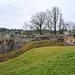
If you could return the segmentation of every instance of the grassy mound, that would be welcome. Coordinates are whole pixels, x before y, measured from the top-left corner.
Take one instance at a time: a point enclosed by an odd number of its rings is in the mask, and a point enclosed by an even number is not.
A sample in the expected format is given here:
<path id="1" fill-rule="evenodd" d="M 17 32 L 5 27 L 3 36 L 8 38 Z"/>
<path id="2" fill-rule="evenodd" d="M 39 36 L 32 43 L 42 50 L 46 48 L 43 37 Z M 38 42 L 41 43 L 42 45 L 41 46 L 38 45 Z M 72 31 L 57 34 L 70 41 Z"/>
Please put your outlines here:
<path id="1" fill-rule="evenodd" d="M 39 41 L 29 42 L 23 47 L 21 49 L 15 50 L 12 51 L 4 54 L 0 54 L 0 62 L 6 61 L 19 56 L 30 49 L 38 47 L 42 47 L 51 46 L 64 46 L 64 44 L 60 42 L 53 41 L 49 40 L 45 40 L 43 41 Z"/>
<path id="2" fill-rule="evenodd" d="M 12 59 L 8 61 L 6 61 L 2 63 L 0 63 L 0 74 L 3 75 L 75 75 L 75 66 L 74 68 L 75 64 L 75 46 L 60 46 L 62 47 L 58 46 L 53 46 L 49 47 L 45 47 L 35 48 L 30 50 L 26 52 L 20 56 L 16 58 Z"/>

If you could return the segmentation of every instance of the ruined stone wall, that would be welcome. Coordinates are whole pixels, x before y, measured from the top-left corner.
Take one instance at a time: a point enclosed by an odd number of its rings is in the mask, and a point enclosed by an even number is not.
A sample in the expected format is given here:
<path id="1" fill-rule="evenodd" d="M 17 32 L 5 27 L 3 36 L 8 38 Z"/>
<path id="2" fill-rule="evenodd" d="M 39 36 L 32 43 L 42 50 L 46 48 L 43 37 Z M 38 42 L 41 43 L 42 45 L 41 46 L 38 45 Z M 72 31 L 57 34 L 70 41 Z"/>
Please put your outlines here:
<path id="1" fill-rule="evenodd" d="M 75 45 L 75 35 L 66 35 L 64 38 L 64 42 L 69 43 L 67 44 Z"/>
<path id="2" fill-rule="evenodd" d="M 26 41 L 17 36 L 0 36 L 0 53 L 5 53 L 9 51 L 18 49 L 25 45 L 25 43 Z"/>
<path id="3" fill-rule="evenodd" d="M 13 35 L 15 36 L 0 36 L 0 53 L 4 53 L 9 51 L 18 49 L 24 46 L 26 42 L 31 41 L 35 41 L 46 40 L 50 40 L 63 42 L 63 35 L 56 35 L 58 36 L 54 35 L 33 35 L 29 36 L 31 35 L 27 36 Z"/>
<path id="4" fill-rule="evenodd" d="M 9 37 L 1 36 L 0 39 L 0 53 L 2 53 L 6 52 L 10 50 L 12 45 L 11 44 L 10 42 L 11 38 Z M 9 45 L 9 46 L 8 47 L 8 45 Z"/>

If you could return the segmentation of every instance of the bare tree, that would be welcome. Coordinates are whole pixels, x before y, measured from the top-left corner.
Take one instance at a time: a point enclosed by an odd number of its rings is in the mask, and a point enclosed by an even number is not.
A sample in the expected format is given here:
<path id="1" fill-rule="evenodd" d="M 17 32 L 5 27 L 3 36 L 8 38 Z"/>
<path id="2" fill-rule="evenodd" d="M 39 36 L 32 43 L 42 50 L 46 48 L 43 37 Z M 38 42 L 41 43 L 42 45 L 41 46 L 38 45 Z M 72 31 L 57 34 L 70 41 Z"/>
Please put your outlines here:
<path id="1" fill-rule="evenodd" d="M 62 14 L 60 14 L 59 25 L 59 31 L 60 31 L 63 24 Z"/>
<path id="2" fill-rule="evenodd" d="M 72 26 L 72 29 L 75 34 L 75 21 Z"/>
<path id="3" fill-rule="evenodd" d="M 38 13 L 37 13 L 31 17 L 31 21 L 30 21 L 32 24 L 34 28 L 38 30 L 41 35 L 42 33 L 42 29 L 44 25 L 45 20 L 46 18 L 45 19 L 46 16 L 44 12 L 40 12 Z"/>
<path id="4" fill-rule="evenodd" d="M 46 22 L 45 20 L 46 28 L 47 26 L 50 31 L 51 33 L 53 26 L 52 19 L 52 15 L 50 10 L 48 8 L 45 13 L 46 13 Z"/>
<path id="5" fill-rule="evenodd" d="M 51 12 L 52 16 L 52 18 L 54 29 L 54 34 L 56 34 L 57 24 L 59 17 L 60 13 L 60 9 L 57 7 L 53 7 Z"/>
<path id="6" fill-rule="evenodd" d="M 72 29 L 72 27 L 74 23 L 71 21 L 67 22 L 64 22 L 63 25 L 63 29 L 65 29 L 69 31 L 73 30 Z"/>
<path id="7" fill-rule="evenodd" d="M 24 31 L 25 30 L 28 30 L 29 26 L 27 22 L 25 22 L 23 26 Z"/>
<path id="8" fill-rule="evenodd" d="M 68 29 L 67 28 L 66 25 L 68 24 L 66 23 L 65 23 L 62 17 L 62 12 L 59 17 L 59 27 L 58 25 L 59 29 L 59 34 L 62 34 L 64 30 Z"/>

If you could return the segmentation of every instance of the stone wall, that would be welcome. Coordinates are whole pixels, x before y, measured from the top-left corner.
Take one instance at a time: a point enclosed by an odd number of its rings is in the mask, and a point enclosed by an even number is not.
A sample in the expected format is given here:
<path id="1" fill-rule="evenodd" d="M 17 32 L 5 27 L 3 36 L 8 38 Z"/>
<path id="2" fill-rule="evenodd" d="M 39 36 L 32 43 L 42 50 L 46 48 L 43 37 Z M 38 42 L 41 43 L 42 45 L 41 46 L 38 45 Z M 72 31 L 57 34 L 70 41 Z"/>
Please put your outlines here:
<path id="1" fill-rule="evenodd" d="M 51 40 L 56 41 L 63 42 L 63 35 L 31 35 L 25 36 L 15 35 L 13 36 L 0 36 L 0 53 L 4 53 L 9 51 L 18 49 L 24 46 L 26 42 L 30 41 L 34 41 L 47 40 Z"/>
<path id="2" fill-rule="evenodd" d="M 73 34 L 69 34 L 71 35 L 65 35 L 64 40 L 64 42 L 71 45 L 75 45 L 75 35 Z"/>
<path id="3" fill-rule="evenodd" d="M 9 51 L 18 49 L 25 45 L 26 41 L 22 39 L 20 38 L 22 37 L 14 36 L 0 36 L 0 53 L 5 53 Z"/>
<path id="4" fill-rule="evenodd" d="M 10 50 L 12 46 L 11 42 L 11 38 L 9 37 L 1 36 L 0 39 L 0 53 L 2 53 L 6 52 Z M 8 45 L 9 45 L 9 46 L 8 47 Z"/>

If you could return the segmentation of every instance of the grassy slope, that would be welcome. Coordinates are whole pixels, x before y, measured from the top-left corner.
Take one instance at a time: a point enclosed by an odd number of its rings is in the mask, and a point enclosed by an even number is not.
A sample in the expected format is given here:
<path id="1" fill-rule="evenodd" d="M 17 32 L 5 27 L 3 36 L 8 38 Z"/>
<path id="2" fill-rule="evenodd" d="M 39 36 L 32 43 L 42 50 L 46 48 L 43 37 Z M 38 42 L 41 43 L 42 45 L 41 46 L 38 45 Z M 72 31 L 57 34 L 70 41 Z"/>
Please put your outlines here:
<path id="1" fill-rule="evenodd" d="M 64 46 L 64 44 L 60 42 L 53 41 L 49 40 L 43 40 L 45 41 L 40 41 L 28 42 L 25 46 L 20 49 L 11 51 L 7 53 L 3 54 L 0 54 L 0 62 L 6 61 L 11 59 L 14 58 L 15 58 L 21 55 L 25 52 L 29 50 L 30 49 L 38 47 L 42 47 L 51 46 Z"/>
<path id="2" fill-rule="evenodd" d="M 50 47 L 45 47 L 35 48 L 30 50 L 26 52 L 22 55 L 18 57 L 2 63 L 0 63 L 0 75 L 75 75 L 75 66 L 74 68 L 75 64 L 75 46 L 60 46 L 62 47 L 57 46 L 54 46 Z"/>

